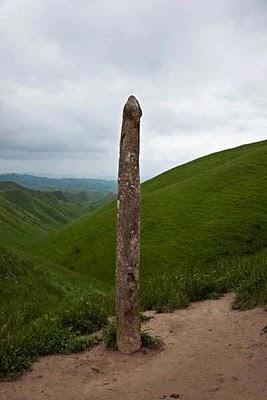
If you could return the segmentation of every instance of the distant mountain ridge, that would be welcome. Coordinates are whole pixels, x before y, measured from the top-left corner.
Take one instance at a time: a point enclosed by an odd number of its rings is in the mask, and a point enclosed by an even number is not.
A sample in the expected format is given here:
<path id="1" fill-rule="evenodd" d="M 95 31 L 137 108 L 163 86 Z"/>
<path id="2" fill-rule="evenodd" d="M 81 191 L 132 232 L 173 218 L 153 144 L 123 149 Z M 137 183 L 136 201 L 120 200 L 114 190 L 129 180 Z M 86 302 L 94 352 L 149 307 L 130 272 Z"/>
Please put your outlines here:
<path id="1" fill-rule="evenodd" d="M 0 181 L 5 181 L 14 182 L 31 189 L 47 190 L 48 189 L 58 189 L 72 191 L 95 191 L 103 193 L 115 193 L 117 189 L 116 181 L 112 180 L 97 179 L 89 178 L 57 178 L 43 177 L 26 174 L 9 173 L 5 174 L 0 174 Z"/>

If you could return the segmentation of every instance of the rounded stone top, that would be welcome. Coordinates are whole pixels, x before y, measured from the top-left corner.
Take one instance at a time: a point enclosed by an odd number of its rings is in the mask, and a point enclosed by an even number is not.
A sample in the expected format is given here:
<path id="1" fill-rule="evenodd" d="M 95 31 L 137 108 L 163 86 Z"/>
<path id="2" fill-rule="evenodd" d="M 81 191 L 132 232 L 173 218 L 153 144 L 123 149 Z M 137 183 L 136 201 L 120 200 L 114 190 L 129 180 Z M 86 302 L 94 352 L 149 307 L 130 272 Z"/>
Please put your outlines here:
<path id="1" fill-rule="evenodd" d="M 135 96 L 131 95 L 128 99 L 124 107 L 123 112 L 123 116 L 138 120 L 140 119 L 142 115 L 142 111 L 139 103 Z"/>

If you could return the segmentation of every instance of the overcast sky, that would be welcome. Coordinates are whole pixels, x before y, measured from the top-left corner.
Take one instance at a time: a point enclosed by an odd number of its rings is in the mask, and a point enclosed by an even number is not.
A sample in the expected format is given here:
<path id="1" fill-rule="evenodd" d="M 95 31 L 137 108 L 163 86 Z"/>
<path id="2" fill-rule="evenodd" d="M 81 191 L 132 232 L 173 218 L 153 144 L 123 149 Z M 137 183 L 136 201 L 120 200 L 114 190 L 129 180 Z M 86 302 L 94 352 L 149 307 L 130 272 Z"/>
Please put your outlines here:
<path id="1" fill-rule="evenodd" d="M 267 0 L 39 0 L 0 0 L 0 172 L 32 172 L 43 174 L 108 177 L 116 176 L 122 107 L 129 95 L 134 94 L 139 100 L 144 113 L 141 122 L 141 170 L 143 178 L 153 176 L 174 166 L 215 151 L 266 138 L 267 128 Z"/>

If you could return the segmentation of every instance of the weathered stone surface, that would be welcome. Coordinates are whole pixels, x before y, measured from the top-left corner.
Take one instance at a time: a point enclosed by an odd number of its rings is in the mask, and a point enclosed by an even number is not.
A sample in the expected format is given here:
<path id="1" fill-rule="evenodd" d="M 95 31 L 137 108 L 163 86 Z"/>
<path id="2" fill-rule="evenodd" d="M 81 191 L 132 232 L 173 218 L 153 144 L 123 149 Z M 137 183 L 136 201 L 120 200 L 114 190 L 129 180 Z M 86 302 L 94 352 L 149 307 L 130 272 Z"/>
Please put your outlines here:
<path id="1" fill-rule="evenodd" d="M 122 353 L 129 354 L 133 353 L 139 350 L 141 346 L 140 328 L 139 305 L 138 293 L 139 289 L 139 270 L 140 248 L 140 188 L 139 165 L 140 131 L 140 120 L 142 113 L 140 106 L 137 100 L 134 96 L 130 96 L 123 109 L 123 118 L 121 134 L 119 167 L 118 186 L 117 232 L 117 253 L 116 276 L 116 307 L 117 329 L 117 344 L 118 348 Z"/>

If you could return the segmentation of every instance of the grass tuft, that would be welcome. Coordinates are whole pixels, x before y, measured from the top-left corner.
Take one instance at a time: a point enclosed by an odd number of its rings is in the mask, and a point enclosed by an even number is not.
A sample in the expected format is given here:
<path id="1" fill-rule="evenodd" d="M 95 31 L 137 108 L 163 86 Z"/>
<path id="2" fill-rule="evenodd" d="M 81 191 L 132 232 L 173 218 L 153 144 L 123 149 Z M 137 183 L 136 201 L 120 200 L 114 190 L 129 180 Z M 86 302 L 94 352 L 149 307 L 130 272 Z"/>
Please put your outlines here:
<path id="1" fill-rule="evenodd" d="M 140 313 L 140 321 L 143 322 L 147 322 L 154 317 L 151 316 L 148 316 L 143 313 Z"/>
<path id="2" fill-rule="evenodd" d="M 113 350 L 117 350 L 116 335 L 116 322 L 117 321 L 113 320 L 104 328 L 102 335 L 102 339 L 103 341 L 109 349 Z M 150 334 L 148 330 L 145 330 L 141 331 L 141 336 L 142 346 L 151 349 L 155 350 L 161 348 L 163 344 L 163 343 L 162 339 L 158 336 L 154 336 Z"/>
<path id="3" fill-rule="evenodd" d="M 114 318 L 113 320 L 109 322 L 109 323 L 103 330 L 102 335 L 102 339 L 106 346 L 108 348 L 112 350 L 117 350 L 116 335 L 116 322 Z"/>
<path id="4" fill-rule="evenodd" d="M 142 345 L 147 348 L 154 350 L 158 350 L 158 349 L 162 348 L 163 344 L 163 340 L 158 336 L 157 335 L 155 336 L 151 334 L 150 334 L 148 330 L 143 330 L 141 333 L 141 335 Z"/>
<path id="5" fill-rule="evenodd" d="M 233 286 L 236 296 L 235 300 L 232 306 L 235 309 L 244 310 L 253 308 L 257 306 L 264 306 L 267 302 L 267 258 L 263 259 L 259 257 L 255 257 L 252 262 L 248 260 L 238 265 L 238 277 L 235 277 L 233 284 Z"/>

